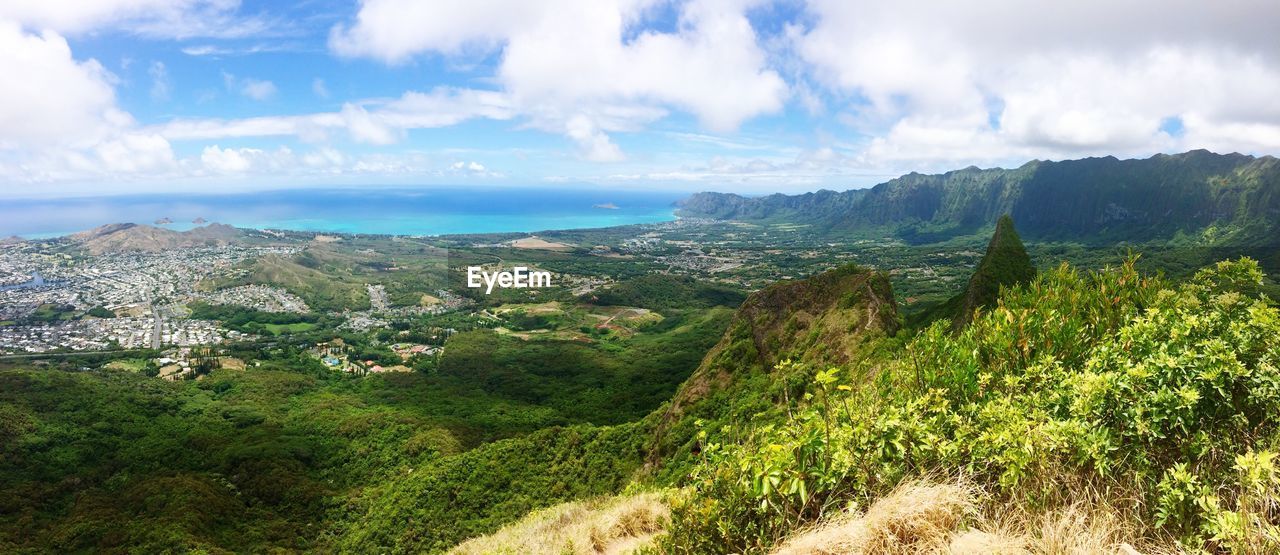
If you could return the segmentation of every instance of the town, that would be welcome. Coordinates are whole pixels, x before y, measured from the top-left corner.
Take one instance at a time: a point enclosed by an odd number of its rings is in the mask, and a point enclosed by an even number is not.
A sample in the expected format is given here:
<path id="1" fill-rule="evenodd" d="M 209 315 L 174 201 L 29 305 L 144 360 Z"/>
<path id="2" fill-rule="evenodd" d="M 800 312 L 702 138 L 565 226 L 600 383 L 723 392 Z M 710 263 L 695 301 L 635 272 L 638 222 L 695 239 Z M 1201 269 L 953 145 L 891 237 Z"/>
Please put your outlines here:
<path id="1" fill-rule="evenodd" d="M 798 225 L 749 224 L 685 218 L 669 222 L 594 230 L 545 232 L 539 236 L 500 235 L 460 241 L 452 238 L 350 236 L 296 232 L 243 230 L 239 240 L 168 248 L 121 248 L 91 253 L 72 238 L 0 242 L 0 356 L 30 356 L 75 352 L 120 353 L 147 351 L 147 366 L 170 380 L 200 376 L 198 356 L 237 344 L 264 345 L 309 340 L 302 347 L 324 366 L 360 375 L 405 369 L 443 352 L 444 338 L 461 326 L 504 329 L 511 324 L 498 314 L 519 314 L 502 303 L 588 299 L 632 276 L 651 273 L 684 276 L 749 292 L 779 280 L 794 279 L 850 261 L 875 268 L 888 259 L 901 264 L 890 273 L 904 305 L 947 292 L 980 255 L 977 249 L 918 249 L 886 239 L 865 238 L 844 242 L 814 241 Z M 488 257 L 525 271 L 525 287 L 500 288 L 518 284 L 482 268 L 494 268 Z M 383 356 L 356 356 L 342 338 L 365 337 Z M 445 268 L 443 262 L 454 255 L 483 257 L 487 265 Z M 219 359 L 235 368 L 237 363 L 225 355 Z M 421 341 L 406 340 L 405 335 L 423 336 Z M 430 335 L 411 330 L 441 330 Z"/>

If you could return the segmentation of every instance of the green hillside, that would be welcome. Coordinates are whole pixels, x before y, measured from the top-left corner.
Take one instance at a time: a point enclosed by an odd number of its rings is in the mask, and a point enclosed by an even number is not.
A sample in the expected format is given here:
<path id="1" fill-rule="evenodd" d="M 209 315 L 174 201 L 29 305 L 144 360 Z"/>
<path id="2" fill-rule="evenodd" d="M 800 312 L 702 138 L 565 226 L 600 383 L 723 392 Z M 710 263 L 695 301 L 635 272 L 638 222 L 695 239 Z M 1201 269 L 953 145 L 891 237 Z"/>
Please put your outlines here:
<path id="1" fill-rule="evenodd" d="M 958 329 L 970 322 L 976 310 L 991 308 L 997 301 L 1001 288 L 1007 288 L 1028 283 L 1035 277 L 1036 271 L 1015 229 L 1012 218 L 1006 215 L 999 219 L 994 233 L 982 259 L 957 302 L 957 311 L 953 317 L 953 328 Z"/>
<path id="2" fill-rule="evenodd" d="M 678 475 L 700 448 L 696 435 L 703 426 L 713 429 L 776 410 L 785 401 L 803 393 L 803 386 L 811 377 L 810 370 L 795 372 L 789 361 L 803 361 L 806 369 L 845 364 L 874 347 L 877 340 L 893 335 L 899 327 L 896 305 L 885 274 L 850 265 L 803 280 L 779 283 L 749 296 L 739 308 L 723 338 L 707 354 L 701 364 L 665 406 L 645 419 L 652 435 L 649 460 L 668 477 Z"/>
<path id="3" fill-rule="evenodd" d="M 1175 240 L 1209 244 L 1275 243 L 1272 237 L 1280 211 L 1280 160 L 1269 156 L 1221 155 L 1201 150 L 1172 155 L 1158 155 L 1144 160 L 1120 160 L 1110 157 L 1055 162 L 1034 161 L 1016 169 L 964 169 L 933 175 L 911 173 L 868 189 L 748 198 L 732 194 L 700 193 L 681 202 L 684 215 L 726 219 L 804 222 L 831 234 L 888 234 L 913 243 L 928 243 L 971 234 L 995 223 L 1001 215 L 1010 214 L 1028 239 L 1093 242 Z"/>
<path id="4" fill-rule="evenodd" d="M 1245 259 L 1209 267 L 1183 283 L 1170 283 L 1138 273 L 1132 263 L 1094 273 L 1061 266 L 1003 294 L 995 308 L 980 315 L 958 335 L 940 321 L 899 348 L 889 345 L 829 369 L 802 363 L 781 363 L 777 371 L 784 376 L 807 375 L 810 379 L 785 399 L 772 398 L 781 407 L 720 426 L 705 425 L 699 463 L 672 494 L 673 524 L 660 544 L 673 551 L 765 553 L 787 540 L 844 552 L 910 552 L 926 548 L 953 551 L 978 534 L 984 545 L 1023 545 L 1032 552 L 1111 551 L 1119 540 L 1156 553 L 1178 550 L 1268 554 L 1280 548 L 1280 514 L 1275 511 L 1280 475 L 1275 459 L 1280 433 L 1280 311 L 1256 292 L 1263 279 L 1256 263 Z M 923 482 L 959 483 L 950 505 L 932 509 L 938 489 L 913 485 Z M 895 501 L 923 508 L 889 518 L 882 500 L 907 495 Z M 888 548 L 866 533 L 886 526 Z M 758 387 L 738 395 L 767 396 L 767 388 Z M 1066 537 L 1053 536 L 1059 528 L 1075 530 Z M 875 521 L 898 517 L 897 524 Z"/>
<path id="5" fill-rule="evenodd" d="M 475 536 L 515 537 L 504 525 L 532 527 L 525 514 L 563 502 L 621 496 L 585 507 L 645 507 L 645 515 L 670 513 L 670 520 L 646 517 L 636 530 L 608 528 L 604 514 L 587 514 L 601 538 L 627 537 L 632 545 L 679 553 L 766 553 L 785 543 L 845 552 L 990 552 L 991 545 L 1020 545 L 1032 552 L 1096 552 L 1123 543 L 1143 552 L 1271 553 L 1280 547 L 1280 466 L 1280 312 L 1260 291 L 1264 276 L 1251 259 L 1218 263 L 1178 282 L 1141 273 L 1133 262 L 1092 272 L 1065 265 L 1029 278 L 1023 256 L 989 256 L 974 275 L 1001 285 L 958 333 L 945 319 L 919 331 L 903 331 L 886 274 L 851 265 L 755 291 L 732 316 L 724 308 L 667 317 L 635 333 L 584 343 L 552 338 L 520 339 L 487 331 L 460 333 L 450 340 L 453 352 L 430 371 L 356 378 L 328 370 L 306 354 L 281 347 L 261 351 L 251 370 L 217 370 L 202 380 L 172 383 L 117 369 L 0 368 L 0 552 L 441 552 Z M 993 255 L 1018 252 L 1016 235 L 1006 220 L 992 239 Z"/>
<path id="6" fill-rule="evenodd" d="M 707 308 L 715 306 L 737 307 L 745 297 L 741 291 L 728 287 L 700 281 L 688 276 L 661 274 L 648 274 L 626 280 L 589 295 L 582 300 L 596 304 L 606 306 L 637 306 L 661 311 L 670 309 Z"/>
<path id="7" fill-rule="evenodd" d="M 1178 283 L 1142 274 L 1131 260 L 1118 267 L 1086 272 L 1066 265 L 1001 289 L 997 300 L 957 333 L 945 319 L 912 337 L 893 336 L 890 306 L 868 321 L 849 308 L 872 308 L 885 290 L 851 305 L 839 301 L 852 291 L 876 291 L 877 274 L 848 268 L 799 282 L 781 284 L 750 296 L 721 341 L 670 404 L 653 413 L 638 430 L 656 437 L 628 493 L 589 505 L 567 504 L 540 512 L 472 544 L 517 552 L 536 546 L 549 552 L 574 551 L 581 542 L 629 542 L 669 553 L 1167 553 L 1171 552 L 1272 553 L 1280 548 L 1280 465 L 1280 310 L 1258 292 L 1264 276 L 1251 259 L 1215 264 Z M 838 349 L 828 341 L 806 345 L 805 335 L 785 331 L 795 319 L 828 323 L 844 321 L 854 349 Z M 654 537 L 650 520 L 635 530 L 608 526 L 618 509 L 653 514 L 653 488 L 668 507 L 672 518 Z M 588 529 L 563 531 L 544 522 L 555 514 L 574 514 Z M 1011 245 L 1016 236 L 1001 233 L 995 245 Z"/>
<path id="8" fill-rule="evenodd" d="M 288 552 L 439 551 L 476 534 L 486 533 L 532 509 L 575 498 L 619 491 L 643 462 L 644 438 L 631 423 L 667 400 L 723 332 L 732 311 L 716 309 L 668 313 L 661 321 L 620 337 L 602 336 L 590 343 L 555 339 L 522 340 L 485 330 L 454 334 L 437 369 L 359 377 L 324 368 L 315 357 L 286 345 L 235 351 L 250 362 L 247 370 L 217 370 L 202 379 L 173 383 L 111 366 L 95 370 L 0 366 L 0 547 L 3 553 L 86 552 Z"/>

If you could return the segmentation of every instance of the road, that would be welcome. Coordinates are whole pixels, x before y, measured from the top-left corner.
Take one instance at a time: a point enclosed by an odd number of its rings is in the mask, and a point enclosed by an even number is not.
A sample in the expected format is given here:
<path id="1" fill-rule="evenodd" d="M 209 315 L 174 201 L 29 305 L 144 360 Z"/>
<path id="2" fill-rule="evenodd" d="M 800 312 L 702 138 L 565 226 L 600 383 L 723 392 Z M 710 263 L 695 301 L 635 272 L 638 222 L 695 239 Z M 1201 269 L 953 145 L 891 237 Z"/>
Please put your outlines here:
<path id="1" fill-rule="evenodd" d="M 162 326 L 163 320 L 161 315 L 156 308 L 152 298 L 148 296 L 147 299 L 148 306 L 153 316 L 154 323 L 152 333 L 151 348 L 155 350 L 159 350 L 161 346 L 162 334 Z"/>

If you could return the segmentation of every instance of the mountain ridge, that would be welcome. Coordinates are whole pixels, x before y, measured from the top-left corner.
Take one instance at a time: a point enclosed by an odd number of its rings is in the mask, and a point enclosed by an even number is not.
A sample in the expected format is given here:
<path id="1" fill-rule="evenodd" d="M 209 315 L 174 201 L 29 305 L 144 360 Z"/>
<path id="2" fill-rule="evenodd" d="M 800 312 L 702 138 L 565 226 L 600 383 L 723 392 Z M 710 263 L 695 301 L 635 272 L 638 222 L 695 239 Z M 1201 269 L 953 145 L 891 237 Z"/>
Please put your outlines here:
<path id="1" fill-rule="evenodd" d="M 648 455 L 650 465 L 670 464 L 698 448 L 694 443 L 697 420 L 717 421 L 749 416 L 775 406 L 788 395 L 793 381 L 787 360 L 803 361 L 816 368 L 845 364 L 859 356 L 875 338 L 895 335 L 900 328 L 899 315 L 889 279 L 886 273 L 849 264 L 805 279 L 780 282 L 749 295 L 736 312 L 726 332 L 668 402 L 645 418 L 653 437 Z M 755 394 L 769 392 L 764 398 Z"/>
<path id="2" fill-rule="evenodd" d="M 1001 288 L 1024 284 L 1035 278 L 1036 270 L 1019 237 L 1011 217 L 1005 215 L 999 219 L 986 251 L 963 291 L 954 302 L 958 307 L 952 321 L 953 330 L 959 330 L 969 323 L 977 310 L 990 307 L 997 302 Z"/>
<path id="3" fill-rule="evenodd" d="M 67 239 L 94 255 L 125 252 L 159 252 L 170 249 L 204 246 L 219 246 L 228 244 L 242 237 L 243 231 L 225 224 L 214 223 L 184 231 L 176 231 L 143 224 L 127 223 L 114 223 L 100 226 L 92 229 L 67 236 Z"/>
<path id="4" fill-rule="evenodd" d="M 1144 159 L 1121 160 L 1111 156 L 1062 161 L 1031 161 L 1014 169 L 969 167 L 938 174 L 909 173 L 869 188 L 747 198 L 733 193 L 697 193 L 679 202 L 679 215 L 731 220 L 802 221 L 822 233 L 849 234 L 862 232 L 888 234 L 913 243 L 929 243 L 974 234 L 994 224 L 1001 215 L 1010 214 L 1028 238 L 1039 240 L 1169 240 L 1194 236 L 1214 242 L 1256 242 L 1267 238 L 1280 218 L 1280 161 L 1271 156 L 1257 157 L 1235 153 L 1219 155 L 1202 149 L 1176 154 L 1160 154 Z"/>

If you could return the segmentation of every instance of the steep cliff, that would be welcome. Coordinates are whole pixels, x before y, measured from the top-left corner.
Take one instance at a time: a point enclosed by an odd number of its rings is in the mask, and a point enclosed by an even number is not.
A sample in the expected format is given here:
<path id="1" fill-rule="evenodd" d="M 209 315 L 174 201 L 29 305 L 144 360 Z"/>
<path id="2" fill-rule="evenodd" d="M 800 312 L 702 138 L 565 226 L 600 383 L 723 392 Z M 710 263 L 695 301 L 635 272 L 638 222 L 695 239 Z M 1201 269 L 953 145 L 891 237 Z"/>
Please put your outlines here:
<path id="1" fill-rule="evenodd" d="M 1270 241 L 1280 217 L 1280 160 L 1270 156 L 1222 155 L 1198 150 L 1174 155 L 1157 155 L 1143 160 L 1120 160 L 1110 157 L 1053 162 L 1032 161 L 1016 169 L 979 169 L 974 167 L 933 175 L 911 173 L 867 189 L 747 198 L 732 194 L 699 193 L 681 202 L 681 215 L 743 220 L 805 221 L 819 231 L 838 233 L 869 232 L 894 235 L 911 242 L 925 243 L 973 233 L 993 224 L 1001 215 L 1010 214 L 1028 239 L 1112 242 L 1184 238 L 1204 244 L 1238 244 Z"/>

